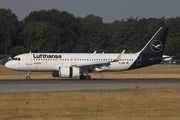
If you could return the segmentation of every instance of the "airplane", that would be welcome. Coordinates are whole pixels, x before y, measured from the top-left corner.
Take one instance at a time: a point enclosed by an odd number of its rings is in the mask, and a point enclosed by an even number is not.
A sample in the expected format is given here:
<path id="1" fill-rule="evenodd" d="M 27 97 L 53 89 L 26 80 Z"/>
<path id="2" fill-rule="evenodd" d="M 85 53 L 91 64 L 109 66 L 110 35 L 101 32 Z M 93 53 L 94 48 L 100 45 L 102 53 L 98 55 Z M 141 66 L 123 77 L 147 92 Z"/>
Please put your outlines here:
<path id="1" fill-rule="evenodd" d="M 125 53 L 124 49 L 120 54 L 116 53 L 95 53 L 97 52 L 91 53 L 33 53 L 29 53 L 21 54 L 16 56 L 11 60 L 6 63 L 5 66 L 11 70 L 26 71 L 28 72 L 26 79 L 30 79 L 30 71 L 37 72 L 52 72 L 52 76 L 54 77 L 69 78 L 75 78 L 79 77 L 82 80 L 87 79 L 87 80 L 91 79 L 91 77 L 88 73 L 95 72 L 101 72 L 106 71 L 110 72 L 115 71 L 123 71 L 135 69 L 144 67 L 161 63 L 163 59 L 163 52 L 168 32 L 168 28 L 164 27 L 161 27 L 154 35 L 144 47 L 139 52 L 135 53 Z"/>

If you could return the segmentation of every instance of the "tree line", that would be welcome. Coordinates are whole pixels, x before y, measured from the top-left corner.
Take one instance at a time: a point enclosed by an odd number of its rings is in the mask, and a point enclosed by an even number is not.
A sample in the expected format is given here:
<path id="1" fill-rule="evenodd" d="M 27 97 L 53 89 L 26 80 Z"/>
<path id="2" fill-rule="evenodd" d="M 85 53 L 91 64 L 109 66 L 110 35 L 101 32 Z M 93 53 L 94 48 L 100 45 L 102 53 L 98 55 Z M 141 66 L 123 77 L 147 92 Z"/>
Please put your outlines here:
<path id="1" fill-rule="evenodd" d="M 26 17 L 23 20 L 19 21 L 17 16 L 9 9 L 0 9 L 0 54 L 8 54 L 12 55 L 12 57 L 18 54 L 28 52 L 42 52 L 49 53 L 47 52 L 58 53 L 90 53 L 95 51 L 99 52 L 112 53 L 119 53 L 124 49 L 128 52 L 138 52 L 149 40 L 160 27 L 164 26 L 169 27 L 169 31 L 166 44 L 164 54 L 172 55 L 176 59 L 180 59 L 180 18 L 178 17 L 165 19 L 164 17 L 160 18 L 144 18 L 140 19 L 136 18 L 129 18 L 126 20 L 116 20 L 111 23 L 103 23 L 103 18 L 92 14 L 90 14 L 83 18 L 79 17 L 76 17 L 72 14 L 65 11 L 60 11 L 56 9 L 47 10 L 33 11 Z"/>

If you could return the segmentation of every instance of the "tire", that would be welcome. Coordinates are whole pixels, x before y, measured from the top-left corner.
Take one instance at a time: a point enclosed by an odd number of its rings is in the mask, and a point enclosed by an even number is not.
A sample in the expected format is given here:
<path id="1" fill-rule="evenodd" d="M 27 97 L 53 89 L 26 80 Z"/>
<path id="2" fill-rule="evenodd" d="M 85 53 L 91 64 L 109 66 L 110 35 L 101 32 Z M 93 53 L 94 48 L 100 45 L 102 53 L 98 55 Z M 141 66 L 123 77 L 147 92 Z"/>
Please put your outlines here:
<path id="1" fill-rule="evenodd" d="M 85 78 L 87 80 L 91 80 L 91 76 L 90 75 L 86 75 Z"/>
<path id="2" fill-rule="evenodd" d="M 26 80 L 30 80 L 30 77 L 28 76 L 27 75 Z"/>
<path id="3" fill-rule="evenodd" d="M 85 76 L 84 75 L 80 75 L 80 80 L 84 80 L 85 78 Z"/>

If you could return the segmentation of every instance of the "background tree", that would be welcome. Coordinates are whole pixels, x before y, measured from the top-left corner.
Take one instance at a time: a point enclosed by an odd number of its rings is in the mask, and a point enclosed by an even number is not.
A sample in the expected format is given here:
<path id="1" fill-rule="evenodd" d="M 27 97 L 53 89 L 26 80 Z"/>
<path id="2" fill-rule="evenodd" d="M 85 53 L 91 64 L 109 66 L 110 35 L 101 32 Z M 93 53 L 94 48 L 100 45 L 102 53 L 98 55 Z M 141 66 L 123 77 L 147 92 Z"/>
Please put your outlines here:
<path id="1" fill-rule="evenodd" d="M 73 52 L 74 50 L 74 45 L 78 37 L 77 35 L 79 31 L 78 32 L 77 20 L 73 15 L 67 12 L 63 11 L 61 12 L 55 9 L 51 9 L 53 10 L 47 10 L 35 11 L 30 13 L 29 16 L 24 19 L 24 23 L 27 25 L 30 22 L 46 22 L 53 26 L 58 34 L 60 39 L 57 40 L 60 40 L 56 43 L 57 47 L 57 52 Z"/>
<path id="2" fill-rule="evenodd" d="M 85 26 L 82 18 L 77 18 L 78 29 L 77 32 L 77 39 L 74 46 L 74 52 L 79 53 L 86 53 L 88 50 L 88 43 L 86 39 L 86 30 L 85 32 L 86 28 Z"/>
<path id="3" fill-rule="evenodd" d="M 124 24 L 124 21 L 119 21 L 117 20 L 112 23 L 110 24 L 107 24 L 108 36 L 108 41 L 107 39 L 106 43 L 107 41 L 106 52 L 119 52 L 123 50 L 124 49 L 123 45 L 125 44 L 125 40 L 124 42 L 123 37 L 125 33 L 124 32 L 126 31 L 122 30 L 125 28 L 123 28 Z"/>
<path id="4" fill-rule="evenodd" d="M 10 50 L 13 47 L 11 46 L 16 46 L 18 41 L 19 31 L 20 33 L 19 28 L 19 23 L 16 15 L 9 9 L 0 9 L 0 54 L 8 54 Z"/>
<path id="5" fill-rule="evenodd" d="M 56 32 L 56 28 L 55 28 L 48 23 L 44 22 L 29 22 L 23 30 L 21 34 L 21 39 L 24 39 L 24 45 L 26 49 L 26 52 L 30 52 L 28 51 L 35 52 L 57 52 L 57 50 L 55 49 L 57 45 L 56 44 L 59 39 L 60 39 L 58 33 Z"/>
<path id="6" fill-rule="evenodd" d="M 104 51 L 105 48 L 104 47 L 105 42 L 107 38 L 106 34 L 106 30 L 103 24 L 102 18 L 99 17 L 94 15 L 89 15 L 84 18 L 83 17 L 83 21 L 85 28 L 85 37 L 88 44 L 88 51 L 86 52 L 92 52 L 96 50 L 100 52 Z"/>
<path id="7" fill-rule="evenodd" d="M 12 48 L 9 53 L 10 53 L 11 57 L 13 57 L 19 54 L 21 54 L 25 52 L 25 47 L 23 46 L 16 46 Z"/>
<path id="8" fill-rule="evenodd" d="M 106 51 L 104 52 L 120 53 L 124 48 L 128 52 L 136 52 L 142 49 L 143 47 L 149 40 L 159 28 L 164 26 L 169 27 L 169 31 L 165 48 L 164 54 L 172 55 L 175 59 L 180 59 L 180 22 L 180 18 L 178 17 L 166 19 L 164 17 L 160 18 L 144 18 L 140 19 L 136 18 L 134 19 L 131 17 L 126 20 L 116 20 L 111 23 L 104 23 L 101 17 L 90 14 L 83 18 L 75 16 L 65 11 L 60 11 L 56 9 L 48 10 L 33 11 L 26 17 L 22 21 L 18 21 L 17 17 L 11 10 L 7 9 L 0 9 L 0 54 L 7 54 L 9 53 L 13 55 L 21 53 L 30 51 L 35 52 L 72 52 L 70 53 L 83 52 L 93 52 L 96 50 L 99 52 Z"/>

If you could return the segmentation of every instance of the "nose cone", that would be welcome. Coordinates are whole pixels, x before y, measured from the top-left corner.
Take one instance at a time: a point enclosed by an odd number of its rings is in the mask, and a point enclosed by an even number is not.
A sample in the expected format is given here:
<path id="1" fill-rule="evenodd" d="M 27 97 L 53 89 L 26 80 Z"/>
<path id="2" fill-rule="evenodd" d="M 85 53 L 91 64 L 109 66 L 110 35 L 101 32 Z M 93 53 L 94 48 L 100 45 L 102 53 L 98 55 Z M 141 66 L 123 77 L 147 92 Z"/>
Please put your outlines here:
<path id="1" fill-rule="evenodd" d="M 14 64 L 13 61 L 8 61 L 5 65 L 5 67 L 12 70 L 16 70 L 17 69 L 16 66 L 18 66 Z"/>
<path id="2" fill-rule="evenodd" d="M 20 70 L 20 63 L 19 63 L 16 61 L 8 61 L 5 65 L 6 68 L 13 70 Z"/>
<path id="3" fill-rule="evenodd" d="M 11 69 L 12 66 L 10 62 L 6 62 L 5 65 L 6 68 Z"/>

